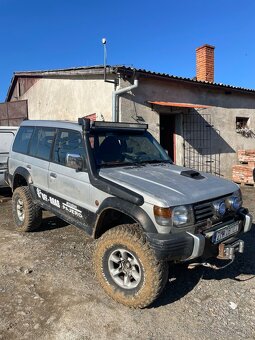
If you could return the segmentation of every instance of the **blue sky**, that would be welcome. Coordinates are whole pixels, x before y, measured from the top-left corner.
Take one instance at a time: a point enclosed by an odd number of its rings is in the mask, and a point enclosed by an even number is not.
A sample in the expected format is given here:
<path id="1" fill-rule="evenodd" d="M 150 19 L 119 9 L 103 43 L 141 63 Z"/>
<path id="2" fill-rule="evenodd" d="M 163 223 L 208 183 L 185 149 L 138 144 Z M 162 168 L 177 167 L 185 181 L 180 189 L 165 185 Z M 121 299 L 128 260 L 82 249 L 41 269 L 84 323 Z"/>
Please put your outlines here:
<path id="1" fill-rule="evenodd" d="M 195 77 L 195 48 L 207 43 L 215 46 L 215 82 L 255 89 L 255 46 L 254 42 L 255 34 L 255 0 L 149 0 L 109 1 L 65 0 L 0 0 L 0 40 L 1 44 L 0 65 L 0 102 L 4 101 L 14 71 L 39 70 L 103 64 L 103 48 L 101 41 L 102 37 L 107 37 L 108 64 L 114 65 L 119 64 L 186 77 Z"/>

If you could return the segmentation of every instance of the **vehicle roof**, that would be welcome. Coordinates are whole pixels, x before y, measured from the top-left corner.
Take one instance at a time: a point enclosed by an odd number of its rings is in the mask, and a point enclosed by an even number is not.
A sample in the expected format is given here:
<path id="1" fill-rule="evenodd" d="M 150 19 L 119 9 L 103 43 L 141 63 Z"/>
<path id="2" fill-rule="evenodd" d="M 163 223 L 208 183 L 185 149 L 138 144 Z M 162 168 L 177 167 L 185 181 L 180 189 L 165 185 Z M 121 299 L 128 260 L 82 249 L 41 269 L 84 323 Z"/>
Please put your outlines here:
<path id="1" fill-rule="evenodd" d="M 54 120 L 26 120 L 22 122 L 21 126 L 39 126 L 48 127 L 61 128 L 72 129 L 80 131 L 82 130 L 81 126 L 76 122 L 72 121 Z"/>
<path id="2" fill-rule="evenodd" d="M 91 131 L 99 130 L 100 131 L 114 131 L 112 130 L 121 131 L 140 131 L 147 130 L 148 127 L 147 124 L 134 123 L 116 122 L 93 121 L 91 127 Z M 82 131 L 82 125 L 81 125 L 77 122 L 72 121 L 56 120 L 26 120 L 22 122 L 21 126 L 49 127 L 57 128 L 70 129 L 80 131 Z"/>

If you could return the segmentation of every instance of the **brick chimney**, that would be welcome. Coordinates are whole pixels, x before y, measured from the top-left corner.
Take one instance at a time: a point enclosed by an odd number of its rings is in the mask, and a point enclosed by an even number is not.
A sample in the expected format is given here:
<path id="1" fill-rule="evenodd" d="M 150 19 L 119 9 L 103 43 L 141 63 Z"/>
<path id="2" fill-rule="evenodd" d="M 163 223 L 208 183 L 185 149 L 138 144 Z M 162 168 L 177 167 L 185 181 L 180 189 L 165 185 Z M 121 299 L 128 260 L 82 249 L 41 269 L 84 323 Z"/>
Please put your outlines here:
<path id="1" fill-rule="evenodd" d="M 203 81 L 214 82 L 214 51 L 215 47 L 207 44 L 204 45 L 196 49 L 196 77 L 198 81 Z"/>

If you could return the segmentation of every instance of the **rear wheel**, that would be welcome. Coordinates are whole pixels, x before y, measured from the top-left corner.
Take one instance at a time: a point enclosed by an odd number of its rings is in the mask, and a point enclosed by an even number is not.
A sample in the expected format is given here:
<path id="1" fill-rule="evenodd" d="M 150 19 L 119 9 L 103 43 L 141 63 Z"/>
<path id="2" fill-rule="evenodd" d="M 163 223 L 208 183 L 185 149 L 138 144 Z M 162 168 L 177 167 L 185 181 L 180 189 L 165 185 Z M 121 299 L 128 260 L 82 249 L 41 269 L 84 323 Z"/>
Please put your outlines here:
<path id="1" fill-rule="evenodd" d="M 12 207 L 13 217 L 18 231 L 31 231 L 39 227 L 41 223 L 42 217 L 42 210 L 40 207 L 33 203 L 29 189 L 26 185 L 25 187 L 20 187 L 16 188 L 13 194 L 12 199 Z"/>
<path id="2" fill-rule="evenodd" d="M 97 277 L 102 286 L 109 296 L 121 303 L 130 307 L 143 308 L 151 304 L 159 295 L 165 286 L 168 276 L 168 265 L 158 261 L 154 253 L 149 246 L 143 233 L 137 225 L 123 225 L 114 228 L 106 232 L 97 242 L 94 255 L 95 269 Z"/>

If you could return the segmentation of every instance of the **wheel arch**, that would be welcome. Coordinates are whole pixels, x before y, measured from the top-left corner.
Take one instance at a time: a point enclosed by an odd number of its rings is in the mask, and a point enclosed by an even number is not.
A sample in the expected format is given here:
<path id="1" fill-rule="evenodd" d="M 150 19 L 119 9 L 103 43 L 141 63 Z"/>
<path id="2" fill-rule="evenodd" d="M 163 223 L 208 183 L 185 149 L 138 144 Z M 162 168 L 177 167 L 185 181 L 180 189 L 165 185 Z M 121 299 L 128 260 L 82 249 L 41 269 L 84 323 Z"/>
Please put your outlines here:
<path id="1" fill-rule="evenodd" d="M 98 238 L 103 235 L 106 231 L 111 229 L 119 225 L 124 224 L 137 224 L 141 226 L 146 232 L 151 232 L 158 233 L 152 221 L 146 212 L 140 207 L 136 205 L 123 200 L 116 197 L 111 197 L 104 200 L 99 209 L 97 213 L 98 216 L 95 224 L 94 233 L 94 238 Z"/>
<path id="2" fill-rule="evenodd" d="M 18 167 L 15 171 L 13 175 L 12 187 L 13 191 L 18 187 L 22 186 L 26 186 L 32 183 L 32 180 L 31 175 L 27 169 L 20 167 Z"/>

